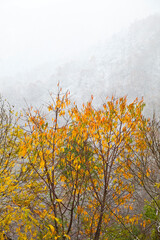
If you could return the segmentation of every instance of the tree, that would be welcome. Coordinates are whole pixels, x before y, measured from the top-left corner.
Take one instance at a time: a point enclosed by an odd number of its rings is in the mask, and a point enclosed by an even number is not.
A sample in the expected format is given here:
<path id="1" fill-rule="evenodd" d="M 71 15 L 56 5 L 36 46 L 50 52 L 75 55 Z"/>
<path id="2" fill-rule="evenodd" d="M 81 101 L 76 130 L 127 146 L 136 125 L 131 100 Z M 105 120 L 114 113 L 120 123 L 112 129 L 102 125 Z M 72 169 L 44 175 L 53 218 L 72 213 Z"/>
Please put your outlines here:
<path id="1" fill-rule="evenodd" d="M 139 136 L 139 127 L 143 124 L 142 111 L 144 105 L 142 101 L 135 100 L 132 104 L 127 104 L 127 98 L 122 98 L 115 100 L 112 97 L 112 100 L 103 105 L 103 109 L 95 110 L 92 106 L 90 101 L 80 113 L 76 108 L 72 117 L 77 127 L 77 134 L 79 133 L 83 138 L 84 144 L 88 152 L 89 151 L 93 151 L 91 157 L 86 159 L 85 163 L 90 182 L 89 190 L 88 208 L 87 212 L 88 216 L 85 224 L 87 228 L 87 232 L 89 237 L 96 240 L 102 238 L 107 237 L 106 224 L 109 224 L 112 217 L 119 222 L 125 225 L 122 219 L 126 217 L 126 223 L 128 220 L 128 216 L 124 216 L 120 214 L 122 206 L 128 206 L 133 194 L 134 187 L 131 181 L 133 176 L 129 170 L 131 163 L 130 159 L 134 151 L 137 151 L 143 146 L 140 138 L 137 145 L 136 141 Z M 130 220 L 131 222 L 135 220 L 134 215 Z M 130 235 L 134 235 L 129 229 Z"/>
<path id="2" fill-rule="evenodd" d="M 3 239 L 5 235 L 6 236 L 11 233 L 12 229 L 9 227 L 11 223 L 12 216 L 13 206 L 12 198 L 17 187 L 17 181 L 15 171 L 16 173 L 16 165 L 15 163 L 18 157 L 18 148 L 17 141 L 19 134 L 19 128 L 17 123 L 18 119 L 17 116 L 15 116 L 13 108 L 10 106 L 8 102 L 1 97 L 0 98 L 0 238 Z"/>
<path id="3" fill-rule="evenodd" d="M 70 103 L 68 97 L 68 93 L 62 95 L 62 90 L 59 88 L 56 99 L 52 98 L 52 102 L 48 106 L 48 110 L 51 115 L 45 114 L 38 110 L 28 109 L 25 116 L 25 130 L 22 138 L 19 142 L 20 148 L 19 156 L 24 158 L 24 160 L 21 166 L 21 180 L 23 187 L 16 200 L 20 207 L 25 212 L 27 211 L 29 222 L 25 230 L 20 231 L 23 236 L 23 239 L 29 229 L 31 235 L 37 236 L 41 239 L 92 239 L 96 240 L 109 238 L 110 227 L 116 220 L 130 234 L 128 235 L 135 237 L 131 227 L 138 220 L 134 214 L 128 215 L 132 208 L 132 200 L 134 189 L 133 180 L 134 176 L 132 171 L 130 171 L 132 164 L 137 164 L 137 162 L 132 163 L 133 154 L 140 151 L 144 146 L 140 129 L 145 122 L 142 113 L 144 103 L 137 99 L 132 103 L 128 104 L 126 97 L 106 101 L 101 109 L 95 109 L 92 105 L 92 98 L 80 111 L 76 105 L 69 107 Z"/>
<path id="4" fill-rule="evenodd" d="M 144 192 L 146 200 L 145 205 L 141 207 L 142 214 L 143 218 L 142 219 L 143 233 L 146 237 L 143 239 L 148 239 L 147 237 L 150 237 L 150 239 L 159 239 L 160 235 L 159 234 L 159 228 L 160 224 L 159 221 L 160 201 L 159 203 L 160 197 L 160 193 L 159 189 L 160 185 L 160 180 L 159 176 L 160 172 L 160 140 L 159 123 L 153 115 L 153 120 L 150 120 L 147 124 L 144 122 L 140 129 L 140 133 L 142 137 L 144 147 L 136 154 L 135 153 L 133 157 L 137 159 L 137 164 L 131 168 L 132 173 L 134 174 L 135 180 L 138 185 L 141 192 Z"/>

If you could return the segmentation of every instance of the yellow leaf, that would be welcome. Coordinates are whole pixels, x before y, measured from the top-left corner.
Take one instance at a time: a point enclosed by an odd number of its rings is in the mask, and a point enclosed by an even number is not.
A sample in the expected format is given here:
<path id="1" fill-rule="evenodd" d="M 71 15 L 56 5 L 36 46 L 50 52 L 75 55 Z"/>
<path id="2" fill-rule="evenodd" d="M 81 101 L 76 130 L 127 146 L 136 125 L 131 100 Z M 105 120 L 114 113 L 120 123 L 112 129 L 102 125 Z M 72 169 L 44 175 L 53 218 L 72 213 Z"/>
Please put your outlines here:
<path id="1" fill-rule="evenodd" d="M 51 225 L 49 225 L 49 226 L 51 230 L 53 234 L 55 231 L 54 227 Z"/>
<path id="2" fill-rule="evenodd" d="M 70 236 L 69 236 L 65 234 L 64 235 L 67 239 L 71 239 Z"/>
<path id="3" fill-rule="evenodd" d="M 62 199 L 56 199 L 57 202 L 62 202 Z"/>

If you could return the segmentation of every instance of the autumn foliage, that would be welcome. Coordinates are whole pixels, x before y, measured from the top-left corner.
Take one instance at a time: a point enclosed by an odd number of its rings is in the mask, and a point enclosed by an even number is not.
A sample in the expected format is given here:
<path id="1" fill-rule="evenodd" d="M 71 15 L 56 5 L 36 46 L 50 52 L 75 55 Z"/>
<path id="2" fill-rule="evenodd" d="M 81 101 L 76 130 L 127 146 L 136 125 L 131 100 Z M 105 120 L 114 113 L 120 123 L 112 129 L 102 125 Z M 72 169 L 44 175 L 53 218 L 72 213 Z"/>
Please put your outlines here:
<path id="1" fill-rule="evenodd" d="M 108 240 L 117 239 L 157 239 L 159 218 L 156 212 L 153 220 L 149 211 L 153 212 L 157 210 L 159 215 L 159 195 L 160 179 L 156 177 L 156 171 L 159 171 L 159 149 L 157 144 L 159 137 L 154 125 L 142 115 L 144 102 L 137 99 L 128 104 L 127 97 L 106 99 L 101 108 L 95 109 L 93 103 L 93 95 L 90 101 L 83 105 L 81 109 L 74 103 L 70 103 L 68 91 L 64 95 L 58 86 L 58 92 L 55 98 L 51 94 L 51 101 L 46 108 L 38 110 L 30 108 L 16 116 L 9 107 L 1 103 L 0 129 L 1 139 L 0 159 L 1 163 L 0 170 L 0 239 L 49 239 L 96 240 L 103 239 Z M 137 196 L 141 191 L 145 194 L 146 202 L 139 206 L 140 210 L 135 209 L 138 202 Z"/>

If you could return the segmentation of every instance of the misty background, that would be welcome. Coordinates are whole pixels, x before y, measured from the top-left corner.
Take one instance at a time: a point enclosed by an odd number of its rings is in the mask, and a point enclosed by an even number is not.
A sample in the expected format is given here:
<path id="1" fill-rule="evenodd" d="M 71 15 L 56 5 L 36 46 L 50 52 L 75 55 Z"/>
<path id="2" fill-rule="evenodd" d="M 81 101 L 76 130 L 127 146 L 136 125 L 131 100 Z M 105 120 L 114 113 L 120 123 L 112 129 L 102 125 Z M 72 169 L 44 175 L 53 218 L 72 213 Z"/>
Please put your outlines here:
<path id="1" fill-rule="evenodd" d="M 160 1 L 158 0 L 47 0 L 0 0 L 0 93 L 10 101 L 17 108 L 21 108 L 25 106 L 24 98 L 29 104 L 36 105 L 40 105 L 47 102 L 49 98 L 49 91 L 56 92 L 58 80 L 65 91 L 67 89 L 71 90 L 72 98 L 80 103 L 89 99 L 91 94 L 95 96 L 94 100 L 96 104 L 102 101 L 107 95 L 111 96 L 113 94 L 119 96 L 127 95 L 131 99 L 144 96 L 148 111 L 159 109 L 160 102 Z"/>

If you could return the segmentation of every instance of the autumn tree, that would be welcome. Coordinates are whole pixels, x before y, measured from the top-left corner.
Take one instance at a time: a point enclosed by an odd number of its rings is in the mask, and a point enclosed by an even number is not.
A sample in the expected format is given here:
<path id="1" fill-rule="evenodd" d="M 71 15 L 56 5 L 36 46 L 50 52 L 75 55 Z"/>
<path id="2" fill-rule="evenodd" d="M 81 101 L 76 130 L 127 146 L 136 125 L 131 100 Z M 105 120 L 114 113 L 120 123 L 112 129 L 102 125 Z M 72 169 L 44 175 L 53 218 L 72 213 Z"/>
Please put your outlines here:
<path id="1" fill-rule="evenodd" d="M 0 98 L 0 238 L 2 239 L 12 232 L 12 229 L 10 228 L 10 224 L 12 220 L 12 210 L 13 212 L 12 203 L 12 197 L 17 187 L 17 181 L 15 171 L 16 173 L 16 161 L 18 157 L 18 147 L 17 143 L 19 132 L 19 128 L 17 122 L 19 117 L 14 114 L 13 106 L 12 108 L 9 103 L 1 97 Z"/>
<path id="2" fill-rule="evenodd" d="M 143 121 L 142 114 L 143 107 L 144 105 L 142 101 L 135 100 L 132 104 L 127 104 L 127 98 L 121 98 L 116 100 L 112 99 L 103 105 L 103 109 L 95 110 L 92 106 L 91 102 L 84 106 L 82 111 L 80 112 L 76 108 L 73 117 L 78 128 L 77 134 L 83 136 L 84 145 L 88 151 L 92 150 L 92 154 L 89 159 L 87 157 L 85 164 L 88 177 L 89 175 L 90 184 L 88 190 L 90 196 L 88 200 L 88 208 L 87 213 L 89 214 L 85 218 L 86 233 L 90 238 L 95 240 L 106 237 L 107 239 L 107 232 L 106 227 L 112 216 L 116 220 L 121 223 L 125 222 L 124 217 L 128 221 L 128 216 L 121 216 L 120 212 L 122 207 L 127 206 L 131 209 L 131 204 L 130 200 L 134 191 L 134 187 L 131 180 L 132 180 L 133 176 L 129 170 L 131 163 L 130 159 L 134 151 L 138 151 L 137 149 L 141 147 L 141 141 L 139 138 L 139 145 L 135 143 L 139 134 L 139 129 Z M 134 222 L 135 220 L 134 216 L 129 220 Z M 130 231 L 130 235 L 135 235 Z"/>
<path id="3" fill-rule="evenodd" d="M 33 111 L 30 109 L 26 112 L 25 125 L 26 130 L 24 133 L 24 137 L 21 142 L 20 152 L 19 156 L 25 160 L 21 167 L 22 175 L 22 181 L 24 185 L 24 190 L 20 197 L 22 206 L 28 206 L 33 218 L 40 222 L 37 229 L 37 233 L 40 238 L 47 239 L 54 238 L 54 239 L 62 237 L 62 239 L 66 239 L 70 230 L 72 222 L 72 209 L 70 209 L 71 200 L 67 188 L 64 184 L 65 176 L 62 175 L 64 162 L 64 158 L 63 157 L 66 145 L 66 140 L 68 132 L 68 119 L 62 125 L 61 120 L 64 121 L 65 109 L 69 104 L 68 93 L 61 96 L 61 89 L 59 89 L 55 102 L 49 104 L 48 111 L 52 113 L 52 116 L 49 116 L 50 122 L 47 121 L 46 116 L 42 114 L 39 110 Z M 67 220 L 71 223 L 66 225 L 66 217 L 67 219 L 71 212 L 70 220 Z M 66 212 L 70 212 L 67 215 Z"/>
<path id="4" fill-rule="evenodd" d="M 125 236 L 136 237 L 132 227 L 138 221 L 137 218 L 133 213 L 129 215 L 132 211 L 134 187 L 134 180 L 133 167 L 140 163 L 134 159 L 135 153 L 139 153 L 147 147 L 143 142 L 143 135 L 141 129 L 147 122 L 143 117 L 142 112 L 144 105 L 143 101 L 138 101 L 138 99 L 131 103 L 127 103 L 127 97 L 108 100 L 108 98 L 101 108 L 95 109 L 92 104 L 92 99 L 80 109 L 75 104 L 71 105 L 68 96 L 68 92 L 62 95 L 62 91 L 59 87 L 57 97 L 52 96 L 52 100 L 48 105 L 46 110 L 35 110 L 31 107 L 24 113 L 23 118 L 24 122 L 23 133 L 19 139 L 19 156 L 21 160 L 21 167 L 19 170 L 19 179 L 21 179 L 21 183 L 18 194 L 15 194 L 15 202 L 19 207 L 21 213 L 22 219 L 27 219 L 27 224 L 18 228 L 19 235 L 24 239 L 92 239 L 96 240 L 103 239 L 111 239 L 111 227 L 115 222 L 123 226 Z"/>
<path id="5" fill-rule="evenodd" d="M 149 235 L 151 239 L 158 239 L 160 235 L 159 230 L 160 223 L 159 225 L 160 197 L 160 193 L 159 189 L 160 185 L 160 177 L 159 179 L 160 171 L 160 138 L 159 125 L 159 121 L 153 115 L 153 119 L 148 122 L 147 125 L 144 121 L 140 129 L 139 134 L 141 134 L 143 140 L 143 144 L 145 147 L 139 149 L 139 151 L 135 154 L 134 152 L 134 157 L 133 162 L 136 158 L 136 165 L 132 166 L 131 170 L 134 176 L 135 181 L 138 185 L 136 191 L 139 192 L 139 198 L 137 202 L 140 201 L 140 196 L 143 192 L 143 199 L 145 198 L 144 204 L 141 206 L 142 218 L 142 227 L 141 231 L 146 238 L 146 240 Z"/>

